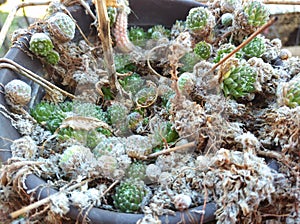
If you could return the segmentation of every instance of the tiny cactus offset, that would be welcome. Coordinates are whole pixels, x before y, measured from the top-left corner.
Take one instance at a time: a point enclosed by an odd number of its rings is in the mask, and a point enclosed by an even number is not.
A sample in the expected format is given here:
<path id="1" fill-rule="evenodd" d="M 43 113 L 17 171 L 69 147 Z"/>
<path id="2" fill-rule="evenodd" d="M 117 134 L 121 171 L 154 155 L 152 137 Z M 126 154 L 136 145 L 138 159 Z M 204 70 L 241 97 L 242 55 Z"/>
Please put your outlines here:
<path id="1" fill-rule="evenodd" d="M 30 47 L 29 49 L 35 54 L 37 55 L 46 56 L 53 48 L 54 47 L 52 42 L 50 38 L 47 34 L 43 33 L 36 33 L 32 35 L 29 43 Z"/>

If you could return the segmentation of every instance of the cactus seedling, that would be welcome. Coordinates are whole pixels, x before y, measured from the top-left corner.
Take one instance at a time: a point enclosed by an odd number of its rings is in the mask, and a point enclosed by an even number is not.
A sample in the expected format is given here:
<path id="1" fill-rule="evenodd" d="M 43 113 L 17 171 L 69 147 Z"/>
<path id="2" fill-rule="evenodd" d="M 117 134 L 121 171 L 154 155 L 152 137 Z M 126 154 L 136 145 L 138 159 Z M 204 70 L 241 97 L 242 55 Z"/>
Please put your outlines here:
<path id="1" fill-rule="evenodd" d="M 249 57 L 247 58 L 256 57 L 261 57 L 261 56 L 266 50 L 264 39 L 265 38 L 259 37 L 255 37 L 250 43 L 245 46 L 242 50 L 245 56 Z"/>
<path id="2" fill-rule="evenodd" d="M 269 12 L 267 8 L 262 2 L 254 0 L 255 1 L 246 1 L 243 7 L 243 10 L 246 15 L 249 26 L 250 25 L 254 27 L 258 27 L 263 25 L 268 21 L 270 13 Z"/>
<path id="3" fill-rule="evenodd" d="M 194 49 L 194 53 L 200 57 L 201 59 L 206 60 L 211 56 L 212 50 L 212 46 L 204 41 L 202 41 L 196 44 Z"/>
<path id="4" fill-rule="evenodd" d="M 20 80 L 13 80 L 11 81 L 5 85 L 4 89 L 5 91 L 5 98 L 7 103 L 12 106 L 24 106 L 30 101 L 31 97 L 31 87 L 26 83 Z"/>
<path id="5" fill-rule="evenodd" d="M 53 50 L 51 50 L 46 56 L 46 61 L 50 64 L 55 65 L 59 62 L 60 58 L 59 53 L 57 51 Z"/>
<path id="6" fill-rule="evenodd" d="M 50 38 L 47 34 L 43 33 L 36 33 L 32 35 L 29 43 L 30 47 L 29 49 L 34 53 L 37 55 L 46 56 L 53 48 L 54 47 Z"/>
<path id="7" fill-rule="evenodd" d="M 254 85 L 256 81 L 256 75 L 257 77 L 256 71 L 252 68 L 248 66 L 239 66 L 235 68 L 234 68 L 226 74 L 221 85 L 222 88 L 224 92 L 225 96 L 231 96 L 236 99 L 238 98 L 245 97 L 246 95 L 255 91 L 255 87 Z"/>

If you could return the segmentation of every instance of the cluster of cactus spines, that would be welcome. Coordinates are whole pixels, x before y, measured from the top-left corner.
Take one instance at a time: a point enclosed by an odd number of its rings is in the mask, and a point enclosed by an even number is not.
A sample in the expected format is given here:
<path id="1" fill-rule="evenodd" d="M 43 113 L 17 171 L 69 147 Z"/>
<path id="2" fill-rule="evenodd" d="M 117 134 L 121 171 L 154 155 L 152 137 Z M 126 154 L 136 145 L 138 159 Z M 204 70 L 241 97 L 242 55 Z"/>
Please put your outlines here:
<path id="1" fill-rule="evenodd" d="M 255 85 L 257 74 L 255 70 L 249 66 L 245 66 L 241 65 L 239 66 L 234 68 L 226 74 L 221 84 L 221 89 L 222 87 L 225 96 L 230 96 L 236 99 L 244 97 L 253 92 L 256 90 Z"/>
<path id="2" fill-rule="evenodd" d="M 59 62 L 60 58 L 60 56 L 58 52 L 54 50 L 51 50 L 46 56 L 46 62 L 48 62 L 50 64 L 55 65 Z"/>
<path id="3" fill-rule="evenodd" d="M 144 181 L 146 177 L 146 165 L 144 163 L 140 162 L 134 162 L 132 163 L 131 163 L 126 172 L 127 179 L 128 178 L 142 180 Z"/>
<path id="4" fill-rule="evenodd" d="M 113 200 L 114 205 L 118 210 L 122 212 L 131 213 L 138 212 L 141 208 L 143 201 L 145 197 L 148 193 L 146 186 L 143 181 L 135 179 L 134 180 L 130 179 L 123 182 L 117 187 L 116 186 L 116 191 L 113 197 L 114 202 Z"/>
<path id="5" fill-rule="evenodd" d="M 136 130 L 142 123 L 144 118 L 143 117 L 141 114 L 135 111 L 128 114 L 127 119 L 128 126 L 130 130 L 135 131 L 136 131 Z"/>
<path id="6" fill-rule="evenodd" d="M 250 58 L 253 57 L 257 57 L 257 58 L 261 57 L 264 52 L 265 54 L 266 49 L 265 44 L 265 39 L 262 37 L 258 37 L 260 36 L 256 37 L 248 44 L 242 49 L 242 51 L 246 57 Z"/>
<path id="7" fill-rule="evenodd" d="M 110 106 L 107 108 L 108 122 L 114 126 L 118 125 L 125 122 L 126 120 L 127 115 L 129 112 L 126 106 L 120 103 L 116 102 L 117 103 L 114 103 Z"/>
<path id="8" fill-rule="evenodd" d="M 268 20 L 270 15 L 269 11 L 265 5 L 260 1 L 256 0 L 252 0 L 250 1 L 246 1 L 243 6 L 243 11 L 246 15 L 248 24 L 254 27 L 258 27 L 264 25 Z"/>
<path id="9" fill-rule="evenodd" d="M 209 36 L 209 35 L 214 27 L 215 25 L 215 18 L 211 12 L 206 8 L 202 7 L 195 7 L 197 8 L 192 8 L 189 12 L 188 16 L 186 18 L 186 26 L 190 31 L 196 35 L 202 35 Z"/>
<path id="10" fill-rule="evenodd" d="M 228 43 L 221 45 L 217 52 L 217 56 L 215 57 L 213 61 L 216 63 L 217 63 L 228 54 L 232 52 L 235 48 L 236 47 L 232 44 Z M 243 55 L 240 51 L 235 54 L 236 59 L 237 58 L 241 58 Z"/>
<path id="11" fill-rule="evenodd" d="M 30 48 L 29 48 L 34 54 L 42 56 L 46 56 L 53 48 L 54 47 L 52 42 L 50 38 L 47 34 L 43 33 L 35 33 L 31 36 L 30 43 L 29 41 Z"/>
<path id="12" fill-rule="evenodd" d="M 136 102 L 138 106 L 143 107 L 148 107 L 152 105 L 156 100 L 157 96 L 157 91 L 155 87 L 154 86 L 151 86 L 143 88 L 141 90 L 136 93 L 135 98 L 135 102 Z"/>
<path id="13" fill-rule="evenodd" d="M 294 107 L 300 106 L 300 73 L 288 82 L 283 85 L 281 96 L 284 104 L 291 108 L 296 108 Z"/>
<path id="14" fill-rule="evenodd" d="M 58 12 L 54 14 L 47 20 L 48 28 L 50 32 L 56 40 L 63 43 L 71 40 L 74 38 L 75 34 L 76 25 L 72 18 L 66 14 L 62 12 Z"/>
<path id="15" fill-rule="evenodd" d="M 194 53 L 200 57 L 201 59 L 206 60 L 211 56 L 212 52 L 212 46 L 208 43 L 204 41 L 200 41 L 202 42 L 197 43 L 194 48 Z"/>
<path id="16" fill-rule="evenodd" d="M 221 17 L 221 24 L 226 27 L 231 26 L 233 24 L 234 16 L 232 13 L 224 13 Z"/>
<path id="17" fill-rule="evenodd" d="M 233 12 L 242 5 L 242 0 L 220 0 L 220 8 L 223 13 L 231 13 Z"/>
<path id="18" fill-rule="evenodd" d="M 148 29 L 148 34 L 150 39 L 152 39 L 156 40 L 160 39 L 164 37 L 169 38 L 170 34 L 170 30 L 166 29 L 164 26 L 160 25 L 155 25 L 157 26 L 154 26 Z"/>
<path id="19" fill-rule="evenodd" d="M 31 97 L 31 88 L 28 84 L 23 81 L 15 79 L 7 83 L 4 87 L 5 95 L 5 99 L 8 105 L 13 106 L 19 106 L 21 107 L 26 105 L 30 101 Z"/>
<path id="20" fill-rule="evenodd" d="M 144 28 L 136 27 L 132 27 L 129 29 L 128 36 L 129 34 L 129 39 L 134 45 L 139 46 L 144 46 L 147 40 L 148 39 L 147 34 L 143 29 Z"/>
<path id="21" fill-rule="evenodd" d="M 135 73 L 131 74 L 133 75 L 128 76 L 121 80 L 119 80 L 120 83 L 125 91 L 132 93 L 133 95 L 137 93 L 143 86 L 145 81 L 139 74 Z"/>
<path id="22" fill-rule="evenodd" d="M 93 117 L 98 119 L 104 122 L 108 122 L 107 113 L 103 111 L 101 107 L 92 103 L 86 102 L 85 103 L 81 102 L 74 102 L 72 107 L 73 109 L 73 113 L 79 116 L 89 117 Z"/>
<path id="23" fill-rule="evenodd" d="M 60 126 L 62 122 L 66 117 L 66 113 L 64 112 L 71 112 L 69 111 L 63 111 L 60 107 L 60 106 L 65 104 L 66 103 L 62 103 L 59 105 L 54 105 L 56 104 L 45 102 L 41 102 L 31 109 L 30 113 L 33 118 L 39 123 L 46 126 L 47 129 L 53 133 Z M 66 106 L 65 109 L 67 108 Z"/>

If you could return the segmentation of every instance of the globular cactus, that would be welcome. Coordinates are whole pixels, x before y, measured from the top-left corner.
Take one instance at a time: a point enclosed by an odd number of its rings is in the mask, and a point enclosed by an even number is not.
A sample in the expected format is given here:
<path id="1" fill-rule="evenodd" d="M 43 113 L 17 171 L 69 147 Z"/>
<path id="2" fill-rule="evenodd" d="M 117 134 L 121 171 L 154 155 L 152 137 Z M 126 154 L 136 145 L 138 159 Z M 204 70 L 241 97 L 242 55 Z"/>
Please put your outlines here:
<path id="1" fill-rule="evenodd" d="M 144 181 L 146 177 L 146 165 L 144 163 L 138 162 L 132 162 L 126 172 L 127 179 L 128 178 L 142 180 Z"/>
<path id="2" fill-rule="evenodd" d="M 110 124 L 119 126 L 118 125 L 121 123 L 124 123 L 126 119 L 128 112 L 129 112 L 127 108 L 122 104 L 117 102 L 108 107 L 107 112 L 108 116 L 108 120 Z"/>
<path id="3" fill-rule="evenodd" d="M 291 108 L 296 108 L 294 107 L 300 106 L 300 74 L 299 74 L 296 76 L 288 82 L 283 84 L 283 87 L 281 93 L 281 97 L 284 104 Z"/>
<path id="4" fill-rule="evenodd" d="M 220 0 L 220 7 L 222 12 L 224 13 L 228 12 L 229 13 L 233 12 L 239 8 L 242 4 L 242 0 Z"/>
<path id="5" fill-rule="evenodd" d="M 127 116 L 127 120 L 128 126 L 130 129 L 130 130 L 134 131 L 141 125 L 142 125 L 143 120 L 143 116 L 139 113 L 137 112 L 133 112 L 131 113 Z"/>
<path id="6" fill-rule="evenodd" d="M 234 18 L 234 15 L 231 13 L 226 13 L 222 15 L 221 18 L 221 24 L 226 27 L 231 26 L 233 22 Z"/>
<path id="7" fill-rule="evenodd" d="M 228 54 L 232 52 L 235 48 L 235 46 L 229 43 L 227 43 L 222 45 L 221 45 L 217 52 L 217 56 L 215 57 L 213 61 L 216 63 L 217 63 Z M 240 51 L 235 54 L 236 59 L 237 58 L 241 58 L 243 55 Z"/>
<path id="8" fill-rule="evenodd" d="M 53 15 L 47 20 L 48 27 L 50 32 L 56 40 L 63 43 L 71 40 L 74 38 L 76 26 L 74 21 L 66 14 L 61 12 L 58 12 Z"/>
<path id="9" fill-rule="evenodd" d="M 263 37 L 255 37 L 252 41 L 243 48 L 242 51 L 246 57 L 250 58 L 253 57 L 257 57 L 257 58 L 261 57 L 264 52 L 266 51 L 265 42 L 265 41 Z"/>
<path id="10" fill-rule="evenodd" d="M 194 88 L 195 84 L 195 78 L 192 73 L 184 73 L 180 75 L 177 82 L 179 90 L 181 91 L 185 94 L 191 94 Z"/>
<path id="11" fill-rule="evenodd" d="M 30 101 L 31 97 L 31 87 L 26 83 L 20 80 L 13 80 L 11 81 L 5 85 L 4 89 L 5 93 L 5 99 L 8 105 L 13 106 L 24 106 Z"/>
<path id="12" fill-rule="evenodd" d="M 148 29 L 148 35 L 150 39 L 159 40 L 159 39 L 164 37 L 169 38 L 170 34 L 170 30 L 166 29 L 164 26 L 160 25 L 155 25 L 157 26 L 154 26 Z"/>
<path id="13" fill-rule="evenodd" d="M 138 27 L 131 27 L 129 30 L 128 34 L 129 38 L 129 39 L 134 45 L 139 46 L 144 46 L 146 42 L 148 37 L 147 38 L 147 34 L 142 28 Z"/>
<path id="14" fill-rule="evenodd" d="M 202 42 L 197 43 L 194 48 L 194 53 L 200 57 L 201 59 L 206 60 L 211 56 L 212 52 L 212 46 L 210 44 L 205 42 L 206 41 L 200 41 Z"/>
<path id="15" fill-rule="evenodd" d="M 50 38 L 47 34 L 43 33 L 34 33 L 31 37 L 29 44 L 30 47 L 29 48 L 33 53 L 37 55 L 46 56 L 53 48 L 54 47 L 52 42 Z"/>
<path id="16" fill-rule="evenodd" d="M 129 179 L 121 183 L 116 189 L 116 191 L 114 195 L 113 194 L 114 205 L 119 211 L 128 213 L 135 212 L 139 211 L 141 207 L 143 201 L 148 192 L 146 186 L 143 181 Z"/>
<path id="17" fill-rule="evenodd" d="M 211 32 L 215 25 L 215 18 L 211 12 L 206 8 L 202 7 L 198 7 L 196 8 L 192 8 L 189 12 L 188 16 L 186 18 L 186 26 L 190 31 L 196 35 L 207 36 L 209 36 Z"/>
<path id="18" fill-rule="evenodd" d="M 120 83 L 125 91 L 129 92 L 133 94 L 136 94 L 143 86 L 145 81 L 141 77 L 139 74 L 135 73 L 131 74 L 133 75 L 128 76 L 121 80 L 119 80 Z"/>
<path id="19" fill-rule="evenodd" d="M 168 122 L 163 122 L 157 126 L 154 130 L 153 136 L 154 144 L 157 146 L 162 146 L 164 142 L 171 143 L 171 142 L 175 142 L 179 137 L 179 136 L 172 123 L 167 121 Z"/>
<path id="20" fill-rule="evenodd" d="M 221 89 L 222 87 L 225 96 L 230 96 L 236 99 L 244 97 L 249 94 L 255 91 L 255 85 L 257 74 L 255 70 L 249 66 L 239 66 L 235 68 L 234 68 L 226 74 L 221 84 Z"/>
<path id="21" fill-rule="evenodd" d="M 246 15 L 248 24 L 254 27 L 258 27 L 263 25 L 268 21 L 270 14 L 268 8 L 260 1 L 255 0 L 251 1 L 245 1 L 244 5 L 243 6 L 243 11 Z"/>
<path id="22" fill-rule="evenodd" d="M 196 63 L 197 64 L 200 60 L 201 62 L 201 59 L 196 53 L 192 52 L 188 52 L 181 58 L 180 59 L 180 64 L 182 64 L 182 66 L 180 68 L 180 72 L 193 72 L 193 69 Z"/>
<path id="23" fill-rule="evenodd" d="M 156 101 L 157 97 L 157 91 L 155 87 L 154 86 L 150 86 L 148 87 L 142 88 L 141 90 L 136 93 L 135 97 L 135 101 L 138 106 L 141 107 L 145 108 L 151 106 Z"/>
<path id="24" fill-rule="evenodd" d="M 50 64 L 55 65 L 59 62 L 60 58 L 60 56 L 58 52 L 54 50 L 51 50 L 46 56 L 46 62 L 48 62 Z"/>
<path id="25" fill-rule="evenodd" d="M 103 111 L 101 107 L 92 103 L 76 102 L 74 102 L 73 105 L 73 113 L 79 116 L 89 117 L 93 117 L 105 122 L 108 122 L 107 113 Z"/>

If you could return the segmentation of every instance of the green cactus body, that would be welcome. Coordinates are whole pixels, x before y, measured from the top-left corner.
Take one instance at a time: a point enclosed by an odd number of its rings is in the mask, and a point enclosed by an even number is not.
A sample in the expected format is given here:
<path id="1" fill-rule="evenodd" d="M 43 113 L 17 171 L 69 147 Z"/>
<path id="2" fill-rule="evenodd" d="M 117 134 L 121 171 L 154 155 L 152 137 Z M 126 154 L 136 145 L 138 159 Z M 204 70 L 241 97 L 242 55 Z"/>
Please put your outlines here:
<path id="1" fill-rule="evenodd" d="M 194 80 L 192 74 L 188 73 L 183 73 L 183 75 L 182 73 L 178 79 L 177 83 L 180 90 L 182 91 L 186 91 L 187 93 L 191 92 L 194 86 Z"/>
<path id="2" fill-rule="evenodd" d="M 148 35 L 150 39 L 159 40 L 159 39 L 164 37 L 169 38 L 170 36 L 170 30 L 166 29 L 164 26 L 160 25 L 155 25 L 157 26 L 154 26 L 148 29 Z"/>
<path id="3" fill-rule="evenodd" d="M 264 38 L 260 37 L 255 37 L 250 43 L 245 46 L 242 50 L 245 53 L 243 54 L 249 58 L 254 57 L 261 57 L 261 56 L 266 50 Z"/>
<path id="4" fill-rule="evenodd" d="M 129 167 L 126 172 L 127 172 L 126 176 L 129 178 L 134 179 L 145 180 L 146 176 L 146 165 L 140 162 L 133 162 Z"/>
<path id="5" fill-rule="evenodd" d="M 146 42 L 147 38 L 147 34 L 142 28 L 138 27 L 132 27 L 129 29 L 129 33 L 128 33 L 130 41 L 134 44 L 138 46 L 144 46 Z"/>
<path id="6" fill-rule="evenodd" d="M 173 126 L 171 122 L 164 122 L 157 126 L 157 127 L 154 131 L 154 141 L 155 141 L 157 146 L 162 146 L 165 141 L 168 143 L 175 142 L 179 137 L 178 133 L 176 131 L 172 126 Z"/>
<path id="7" fill-rule="evenodd" d="M 108 17 L 110 21 L 110 25 L 112 26 L 116 21 L 117 13 L 117 9 L 114 7 L 107 7 L 107 11 Z"/>
<path id="8" fill-rule="evenodd" d="M 139 92 L 136 93 L 135 97 L 136 99 L 136 103 L 141 107 L 145 107 L 145 108 L 150 106 L 156 101 L 157 95 L 156 88 L 152 86 L 141 89 Z"/>
<path id="9" fill-rule="evenodd" d="M 57 51 L 53 50 L 49 52 L 46 56 L 46 61 L 50 64 L 55 65 L 59 62 L 60 58 L 59 53 Z"/>
<path id="10" fill-rule="evenodd" d="M 104 122 L 108 122 L 107 113 L 104 112 L 101 107 L 92 103 L 74 102 L 73 105 L 73 112 L 77 115 L 87 117 L 93 117 L 98 119 Z"/>
<path id="11" fill-rule="evenodd" d="M 53 48 L 54 47 L 52 42 L 50 38 L 47 34 L 43 33 L 36 33 L 31 36 L 31 38 L 29 44 L 30 48 L 29 46 L 30 51 L 31 51 L 37 55 L 46 56 Z"/>
<path id="12" fill-rule="evenodd" d="M 119 103 L 113 103 L 107 110 L 109 123 L 113 125 L 117 125 L 124 122 L 126 119 L 128 112 L 128 110 L 123 104 Z"/>
<path id="13" fill-rule="evenodd" d="M 58 12 L 53 15 L 47 20 L 48 23 L 48 27 L 52 35 L 60 42 L 65 42 L 69 41 L 73 39 L 75 35 L 75 31 L 76 27 L 75 23 L 69 16 L 64 13 L 60 12 Z"/>
<path id="14" fill-rule="evenodd" d="M 213 61 L 216 63 L 217 63 L 228 54 L 232 52 L 235 48 L 235 46 L 229 43 L 227 44 L 225 44 L 221 45 L 217 52 L 217 56 L 215 57 Z M 237 58 L 241 58 L 243 55 L 240 51 L 235 54 L 236 59 Z"/>
<path id="15" fill-rule="evenodd" d="M 286 105 L 290 107 L 290 108 L 294 108 L 298 106 L 300 106 L 300 74 L 294 78 L 289 82 L 288 81 L 287 88 L 287 92 L 285 98 Z"/>
<path id="16" fill-rule="evenodd" d="M 268 21 L 270 13 L 269 12 L 266 6 L 260 1 L 252 0 L 254 1 L 246 1 L 244 5 L 243 6 L 243 10 L 247 17 L 248 23 L 250 25 L 256 27 L 262 26 L 263 25 Z"/>
<path id="17" fill-rule="evenodd" d="M 139 181 L 135 179 L 129 179 L 129 180 L 122 182 L 116 189 L 115 195 L 113 197 L 115 207 L 119 210 L 119 211 L 128 213 L 135 212 L 139 211 L 141 207 L 144 197 L 147 195 L 147 191 L 146 186 L 143 181 Z"/>
<path id="18" fill-rule="evenodd" d="M 198 55 L 193 52 L 190 52 L 186 53 L 181 59 L 180 57 L 180 62 L 182 65 L 182 67 L 180 67 L 180 72 L 193 72 L 193 69 L 196 63 L 198 63 L 201 59 Z"/>
<path id="19" fill-rule="evenodd" d="M 134 112 L 130 113 L 127 117 L 127 120 L 129 128 L 133 131 L 134 131 L 139 127 L 137 126 L 141 125 L 144 118 L 143 117 L 140 113 L 136 112 Z"/>
<path id="20" fill-rule="evenodd" d="M 222 15 L 221 18 L 221 24 L 226 27 L 231 26 L 233 22 L 234 18 L 234 15 L 231 13 L 226 13 Z"/>
<path id="21" fill-rule="evenodd" d="M 143 87 L 144 83 L 144 81 L 139 74 L 135 73 L 134 73 L 131 75 L 126 77 L 122 80 L 119 80 L 120 84 L 121 84 L 125 91 L 130 92 L 133 94 L 135 94 Z"/>
<path id="22" fill-rule="evenodd" d="M 188 16 L 186 18 L 186 26 L 189 30 L 195 34 L 204 34 L 210 33 L 215 24 L 215 18 L 212 14 L 207 8 L 202 7 L 198 7 L 196 8 L 192 8 L 189 12 Z"/>
<path id="23" fill-rule="evenodd" d="M 252 68 L 248 66 L 239 66 L 235 68 L 228 72 L 221 85 L 222 90 L 223 89 L 225 97 L 226 96 L 231 96 L 236 99 L 239 98 L 244 97 L 250 93 L 254 92 L 255 88 L 254 83 L 255 85 L 257 75 L 256 71 Z"/>
<path id="24" fill-rule="evenodd" d="M 202 42 L 197 43 L 194 48 L 194 53 L 200 57 L 201 59 L 206 60 L 211 56 L 212 50 L 212 46 L 204 41 L 200 41 Z"/>

